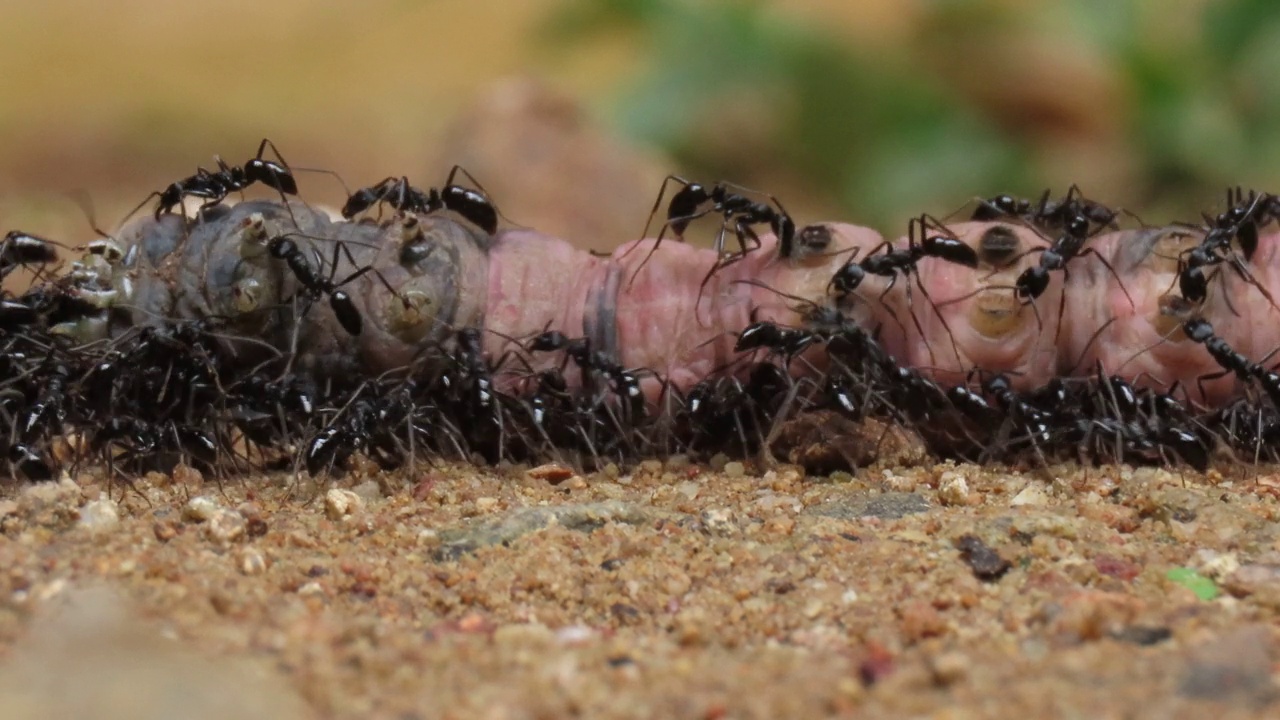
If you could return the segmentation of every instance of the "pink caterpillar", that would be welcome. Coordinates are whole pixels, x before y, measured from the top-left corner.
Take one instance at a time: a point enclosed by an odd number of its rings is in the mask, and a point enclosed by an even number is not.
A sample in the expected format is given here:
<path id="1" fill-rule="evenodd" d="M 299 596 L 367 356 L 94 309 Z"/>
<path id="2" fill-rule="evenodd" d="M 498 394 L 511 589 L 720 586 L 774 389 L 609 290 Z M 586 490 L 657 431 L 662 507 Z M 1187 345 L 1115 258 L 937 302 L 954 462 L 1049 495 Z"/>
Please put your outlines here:
<path id="1" fill-rule="evenodd" d="M 1181 226 L 1110 232 L 1089 237 L 1062 270 L 1050 270 L 1036 298 L 1018 291 L 1019 280 L 1038 265 L 1055 237 L 1018 218 L 952 223 L 920 223 L 919 231 L 888 244 L 872 229 L 841 223 L 814 224 L 800 231 L 815 247 L 782 258 L 776 236 L 759 232 L 759 246 L 724 268 L 722 255 L 673 240 L 644 239 L 623 245 L 609 257 L 599 257 L 529 229 L 500 230 L 494 237 L 440 214 L 406 216 L 381 223 L 334 221 L 295 202 L 292 214 L 281 213 L 275 203 L 254 202 L 257 216 L 233 207 L 223 221 L 207 220 L 206 227 L 226 226 L 183 272 L 205 274 L 203 295 L 230 302 L 231 289 L 217 284 L 242 275 L 247 262 L 234 259 L 234 270 L 213 276 L 214 258 L 243 256 L 247 232 L 278 234 L 300 221 L 305 234 L 349 242 L 357 261 L 379 271 L 358 277 L 348 289 L 368 327 L 362 338 L 347 338 L 327 307 L 317 302 L 304 321 L 313 329 L 293 350 L 314 357 L 346 356 L 354 343 L 357 368 L 376 374 L 407 364 L 418 352 L 430 324 L 486 328 L 484 351 L 496 360 L 540 334 L 555 330 L 570 338 L 582 338 L 624 367 L 649 371 L 641 385 L 652 402 L 667 388 L 682 392 L 709 376 L 732 371 L 741 359 L 734 349 L 739 334 L 754 321 L 801 329 L 815 308 L 832 308 L 871 331 L 889 354 L 942 384 L 963 384 L 976 372 L 1007 375 L 1017 390 L 1040 387 L 1055 377 L 1107 374 L 1163 391 L 1177 383 L 1205 404 L 1220 404 L 1240 391 L 1238 379 L 1224 370 L 1203 344 L 1188 339 L 1180 326 L 1191 314 L 1210 322 L 1218 337 L 1243 356 L 1260 363 L 1280 344 L 1280 330 L 1268 322 L 1280 284 L 1276 255 L 1280 231 L 1261 232 L 1250 258 L 1216 268 L 1205 301 L 1189 305 L 1178 293 L 1180 256 L 1203 240 L 1206 229 Z M 138 219 L 118 235 L 125 245 L 151 242 L 181 231 L 166 217 Z M 890 273 L 870 273 L 851 291 L 841 291 L 833 280 L 853 264 L 869 266 L 891 254 L 902 261 Z M 571 381 L 575 370 L 561 355 L 529 356 L 523 369 L 508 368 L 512 377 L 551 367 L 564 367 Z M 918 250 L 930 242 L 966 247 L 962 262 Z M 406 248 L 440 249 L 435 259 L 423 252 L 424 273 L 405 266 Z M 292 281 L 278 272 L 258 282 L 281 298 Z M 793 368 L 799 373 L 820 369 L 821 354 L 811 353 Z M 144 270 L 138 279 L 139 298 L 149 295 Z M 359 269 L 342 258 L 337 277 Z M 190 315 L 180 297 L 170 315 Z M 162 271 L 159 293 L 173 284 Z"/>

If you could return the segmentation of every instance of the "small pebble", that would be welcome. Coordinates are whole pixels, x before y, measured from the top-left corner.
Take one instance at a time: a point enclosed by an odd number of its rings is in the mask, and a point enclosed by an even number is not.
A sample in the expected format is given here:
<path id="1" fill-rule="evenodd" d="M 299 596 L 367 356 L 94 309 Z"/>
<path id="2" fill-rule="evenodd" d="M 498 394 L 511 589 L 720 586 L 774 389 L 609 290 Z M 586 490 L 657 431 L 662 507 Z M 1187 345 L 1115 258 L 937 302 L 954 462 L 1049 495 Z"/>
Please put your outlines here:
<path id="1" fill-rule="evenodd" d="M 325 594 L 323 588 L 317 581 L 312 581 L 299 586 L 296 593 L 301 596 L 321 595 Z"/>
<path id="2" fill-rule="evenodd" d="M 476 498 L 475 503 L 476 509 L 481 512 L 489 512 L 496 508 L 499 504 L 498 498 L 487 496 Z"/>
<path id="3" fill-rule="evenodd" d="M 1155 626 L 1132 625 L 1111 633 L 1113 639 L 1142 646 L 1154 645 L 1172 638 L 1172 631 L 1167 627 Z"/>
<path id="4" fill-rule="evenodd" d="M 969 565 L 978 579 L 985 581 L 999 580 L 1012 566 L 1010 562 L 1004 559 L 996 552 L 975 535 L 967 534 L 955 541 L 956 548 L 960 550 L 962 559 Z"/>
<path id="5" fill-rule="evenodd" d="M 241 553 L 239 559 L 240 570 L 244 575 L 251 576 L 259 575 L 266 570 L 266 561 L 261 552 L 254 548 L 244 548 Z"/>
<path id="6" fill-rule="evenodd" d="M 44 482 L 34 483 L 23 489 L 18 499 L 19 505 L 28 515 L 48 507 L 63 504 L 73 499 L 79 500 L 81 493 L 80 487 L 69 476 L 65 475 L 57 482 Z"/>
<path id="7" fill-rule="evenodd" d="M 962 506 L 967 504 L 969 497 L 969 490 L 966 479 L 961 475 L 951 472 L 945 472 L 940 479 L 938 493 L 938 498 L 943 505 L 950 506 Z"/>
<path id="8" fill-rule="evenodd" d="M 528 477 L 532 479 L 546 482 L 552 485 L 556 485 L 572 477 L 574 473 L 572 469 L 564 465 L 557 463 L 547 463 L 531 469 L 527 472 Z"/>
<path id="9" fill-rule="evenodd" d="M 81 508 L 78 525 L 93 532 L 109 529 L 119 524 L 119 515 L 116 503 L 109 499 L 99 499 L 87 503 Z"/>
<path id="10" fill-rule="evenodd" d="M 493 632 L 493 642 L 500 647 L 527 646 L 544 646 L 550 644 L 556 635 L 546 626 L 537 622 L 532 623 L 513 623 L 500 626 Z"/>
<path id="11" fill-rule="evenodd" d="M 246 531 L 250 537 L 260 537 L 266 534 L 269 529 L 268 523 L 261 517 L 255 515 L 253 516 L 247 516 Z"/>
<path id="12" fill-rule="evenodd" d="M 1041 506 L 1049 504 L 1050 498 L 1048 494 L 1040 483 L 1036 482 L 1032 482 L 1015 495 L 1011 500 L 1010 505 L 1015 507 L 1022 506 Z"/>
<path id="13" fill-rule="evenodd" d="M 666 459 L 665 466 L 666 470 L 670 472 L 678 472 L 689 467 L 691 463 L 687 455 L 677 454 Z"/>
<path id="14" fill-rule="evenodd" d="M 971 664 L 970 658 L 961 652 L 955 651 L 948 651 L 931 658 L 930 667 L 934 681 L 941 686 L 949 686 L 966 678 Z"/>
<path id="15" fill-rule="evenodd" d="M 197 496 L 190 499 L 184 507 L 183 512 L 184 519 L 195 522 L 204 522 L 209 520 L 220 507 L 218 503 L 212 499 L 206 496 Z"/>
<path id="16" fill-rule="evenodd" d="M 708 531 L 719 534 L 726 533 L 734 528 L 734 514 L 732 510 L 727 508 L 711 508 L 703 512 L 701 516 L 704 525 Z"/>
<path id="17" fill-rule="evenodd" d="M 363 500 L 355 493 L 349 490 L 341 489 L 331 489 L 325 495 L 325 511 L 330 520 L 340 520 L 353 514 L 363 507 Z"/>
<path id="18" fill-rule="evenodd" d="M 167 542 L 177 536 L 181 530 L 181 526 L 169 520 L 157 521 L 153 526 L 153 532 L 156 538 L 161 542 Z"/>
<path id="19" fill-rule="evenodd" d="M 574 625 L 561 628 L 555 632 L 555 638 L 558 643 L 562 645 L 569 646 L 579 645 L 587 642 L 594 638 L 597 633 L 593 628 L 583 625 Z"/>
<path id="20" fill-rule="evenodd" d="M 180 464 L 172 470 L 171 478 L 174 483 L 189 488 L 198 488 L 202 485 L 204 481 L 202 473 L 196 469 L 184 464 Z"/>
<path id="21" fill-rule="evenodd" d="M 205 528 L 205 533 L 211 540 L 221 543 L 230 543 L 242 537 L 246 531 L 246 521 L 240 513 L 234 510 L 224 509 L 218 509 L 211 516 Z"/>
<path id="22" fill-rule="evenodd" d="M 382 499 L 382 489 L 376 481 L 370 480 L 353 487 L 352 491 L 361 498 L 366 501 L 374 501 Z"/>
<path id="23" fill-rule="evenodd" d="M 732 479 L 737 479 L 743 477 L 745 474 L 745 467 L 743 463 L 736 461 L 725 463 L 723 471 L 726 476 Z"/>

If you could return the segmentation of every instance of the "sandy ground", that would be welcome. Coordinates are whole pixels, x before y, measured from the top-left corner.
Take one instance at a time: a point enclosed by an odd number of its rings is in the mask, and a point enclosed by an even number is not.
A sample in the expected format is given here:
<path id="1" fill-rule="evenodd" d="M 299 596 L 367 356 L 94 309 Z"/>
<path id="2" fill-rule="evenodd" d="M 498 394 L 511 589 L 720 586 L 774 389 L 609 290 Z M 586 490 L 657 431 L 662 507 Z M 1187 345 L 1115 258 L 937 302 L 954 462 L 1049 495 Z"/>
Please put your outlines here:
<path id="1" fill-rule="evenodd" d="M 59 483 L 4 487 L 0 498 L 0 717 L 85 717 L 468 718 L 657 717 L 1261 717 L 1280 712 L 1276 681 L 1280 571 L 1276 499 L 1280 478 L 1269 470 L 1202 476 L 1152 469 L 1055 467 L 1056 478 L 948 464 L 811 478 L 787 467 L 756 476 L 734 462 L 717 471 L 675 460 L 630 472 L 567 477 L 524 469 L 433 468 L 392 475 L 354 476 L 320 487 L 285 475 L 215 484 L 184 468 L 109 491 L 92 472 Z"/>

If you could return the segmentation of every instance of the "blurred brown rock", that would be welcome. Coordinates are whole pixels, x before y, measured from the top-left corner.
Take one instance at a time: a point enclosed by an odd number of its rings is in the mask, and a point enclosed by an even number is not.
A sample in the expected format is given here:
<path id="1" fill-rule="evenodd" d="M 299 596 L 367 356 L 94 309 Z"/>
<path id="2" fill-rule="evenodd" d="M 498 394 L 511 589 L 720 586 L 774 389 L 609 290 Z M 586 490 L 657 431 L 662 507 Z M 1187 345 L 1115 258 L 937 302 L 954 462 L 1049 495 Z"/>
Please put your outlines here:
<path id="1" fill-rule="evenodd" d="M 591 121 L 581 106 L 572 98 L 535 79 L 510 79 L 497 84 L 456 120 L 442 138 L 438 159 L 431 167 L 445 169 L 457 163 L 474 175 L 509 221 L 569 240 L 580 247 L 606 252 L 640 237 L 660 186 L 674 164 L 655 153 L 647 153 L 605 133 Z"/>
<path id="2" fill-rule="evenodd" d="M 0 716 L 9 720 L 45 718 L 88 718 L 141 720 L 151 718 L 274 718 L 282 720 L 312 716 L 298 695 L 282 678 L 247 660 L 229 658 L 213 662 L 186 649 L 178 642 L 162 638 L 160 631 L 145 624 L 112 591 L 82 590 L 50 601 L 63 606 L 37 619 L 0 668 Z"/>

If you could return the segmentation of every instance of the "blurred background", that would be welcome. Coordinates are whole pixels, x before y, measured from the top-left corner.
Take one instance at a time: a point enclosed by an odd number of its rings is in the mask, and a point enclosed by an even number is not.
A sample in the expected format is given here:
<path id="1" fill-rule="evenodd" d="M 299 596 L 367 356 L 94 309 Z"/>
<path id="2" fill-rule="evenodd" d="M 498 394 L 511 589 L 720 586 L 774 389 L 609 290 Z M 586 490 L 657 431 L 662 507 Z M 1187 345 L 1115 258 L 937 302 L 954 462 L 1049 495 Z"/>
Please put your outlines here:
<path id="1" fill-rule="evenodd" d="M 668 172 L 708 181 L 725 179 L 775 194 L 800 223 L 839 218 L 900 236 L 912 214 L 950 215 L 974 198 L 1006 191 L 1030 197 L 1078 183 L 1088 196 L 1133 210 L 1151 221 L 1193 218 L 1222 203 L 1227 185 L 1280 190 L 1280 4 L 1266 0 L 823 0 L 698 2 L 694 0 L 367 0 L 361 3 L 291 0 L 198 3 L 131 0 L 26 3 L 0 2 L 0 225 L 79 242 L 93 235 L 68 191 L 89 191 L 101 226 L 109 230 L 149 193 L 212 163 L 215 152 L 236 165 L 251 157 L 263 136 L 273 139 L 292 166 L 336 170 L 351 188 L 403 173 L 420 186 L 439 186 L 454 162 L 469 168 L 511 219 L 603 250 L 640 236 L 662 179 Z M 338 180 L 324 174 L 303 174 L 304 198 L 338 204 L 346 197 Z"/>

